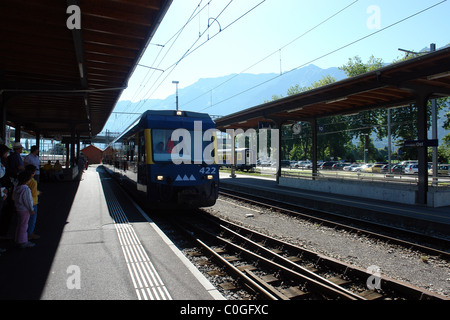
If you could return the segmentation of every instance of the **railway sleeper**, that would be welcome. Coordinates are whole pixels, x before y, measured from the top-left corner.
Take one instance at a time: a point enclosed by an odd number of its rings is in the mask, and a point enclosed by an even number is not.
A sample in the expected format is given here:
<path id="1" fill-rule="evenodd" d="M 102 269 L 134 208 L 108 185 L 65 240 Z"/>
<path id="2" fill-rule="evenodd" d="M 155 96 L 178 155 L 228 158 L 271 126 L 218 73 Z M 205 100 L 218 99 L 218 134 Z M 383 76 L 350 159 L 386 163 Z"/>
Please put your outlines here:
<path id="1" fill-rule="evenodd" d="M 303 260 L 300 257 L 296 256 L 287 256 L 289 257 L 285 257 L 292 262 L 297 263 L 298 263 Z"/>
<path id="2" fill-rule="evenodd" d="M 265 279 L 268 275 L 260 277 L 251 271 L 247 269 L 245 269 L 245 273 L 256 282 L 260 285 L 262 286 L 268 291 L 280 300 L 290 300 L 290 298 L 284 294 L 279 290 L 278 290 L 274 287 L 267 281 Z M 276 281 L 280 280 L 274 277 Z"/>
<path id="3" fill-rule="evenodd" d="M 225 283 L 219 284 L 220 287 L 225 290 L 231 291 L 240 289 L 240 287 L 235 285 L 233 282 L 227 282 Z"/>
<path id="4" fill-rule="evenodd" d="M 281 291 L 288 299 L 293 300 L 302 298 L 302 299 L 307 297 L 310 293 L 302 291 L 297 287 L 287 287 L 289 288 L 281 289 Z"/>
<path id="5" fill-rule="evenodd" d="M 357 298 L 349 294 L 349 293 L 338 290 L 336 288 L 332 288 L 323 283 L 321 283 L 316 280 L 310 278 L 295 271 L 287 269 L 286 267 L 281 265 L 266 258 L 258 256 L 259 261 L 264 264 L 268 267 L 277 270 L 284 274 L 287 278 L 296 279 L 296 282 L 308 283 L 308 287 L 314 288 L 313 291 L 319 291 L 326 295 L 330 295 L 330 297 L 337 298 L 356 300 Z M 233 246 L 244 255 L 248 255 L 251 259 L 255 257 L 255 253 L 231 243 L 227 239 L 223 239 L 217 238 L 223 241 L 228 243 L 229 246 Z"/>
<path id="6" fill-rule="evenodd" d="M 379 300 L 384 298 L 385 297 L 381 294 L 375 291 L 371 290 L 367 290 L 360 293 L 361 296 L 368 300 Z"/>
<path id="7" fill-rule="evenodd" d="M 257 267 L 256 266 L 247 264 L 248 265 L 245 265 L 237 266 L 238 269 L 243 272 L 246 270 L 253 271 L 253 270 L 257 270 Z"/>
<path id="8" fill-rule="evenodd" d="M 231 256 L 226 256 L 223 258 L 229 262 L 234 262 L 239 261 L 242 259 L 238 257 L 233 255 L 229 255 Z"/>
<path id="9" fill-rule="evenodd" d="M 346 280 L 340 277 L 336 276 L 334 277 L 333 277 L 326 279 L 340 286 L 342 286 L 346 285 L 350 283 L 352 283 L 352 281 Z"/>
<path id="10" fill-rule="evenodd" d="M 255 231 L 240 227 L 240 230 L 246 230 L 246 232 L 253 233 L 253 242 L 260 246 L 264 246 L 269 243 L 273 245 L 279 244 L 283 248 L 285 248 L 293 254 L 284 259 L 289 260 L 294 260 L 295 255 L 301 259 L 304 258 L 311 261 L 317 265 L 313 266 L 305 266 L 303 268 L 316 273 L 322 268 L 318 265 L 323 261 L 326 261 L 327 268 L 334 271 L 342 274 L 346 277 L 348 277 L 357 282 L 361 281 L 364 282 L 371 274 L 360 268 L 353 266 L 347 264 L 330 257 L 326 257 L 320 254 L 274 239 L 267 240 L 265 235 Z M 441 299 L 448 300 L 443 297 L 424 290 L 419 289 L 383 276 L 381 278 L 381 286 L 389 291 L 398 292 L 401 296 L 405 296 L 411 299 L 427 300 L 430 299 Z M 377 292 L 374 292 L 370 291 L 358 295 L 363 299 L 372 300 L 387 296 Z M 227 225 L 232 226 L 232 223 L 226 222 Z M 255 247 L 250 250 L 256 252 Z"/>
<path id="11" fill-rule="evenodd" d="M 252 246 L 251 252 L 255 253 L 260 250 L 265 257 L 265 259 L 269 260 L 275 264 L 280 264 L 286 267 L 293 268 L 292 271 L 301 274 L 307 278 L 311 280 L 312 279 L 321 283 L 326 287 L 332 287 L 334 290 L 343 292 L 347 297 L 351 296 L 356 299 L 361 299 L 362 297 L 350 292 L 342 287 L 331 282 L 315 273 L 311 272 L 310 270 L 306 269 L 298 264 L 292 262 L 286 258 L 273 251 L 256 243 L 253 241 L 248 239 L 244 239 L 244 237 L 238 233 L 224 226 L 221 226 L 224 230 L 231 234 L 234 238 L 246 241 L 246 244 Z M 229 244 L 229 245 L 233 245 L 231 241 L 225 238 L 217 237 L 217 239 L 225 242 Z M 318 257 L 316 264 L 319 264 L 322 259 L 321 257 Z M 242 252 L 249 251 L 241 247 L 240 247 Z"/>

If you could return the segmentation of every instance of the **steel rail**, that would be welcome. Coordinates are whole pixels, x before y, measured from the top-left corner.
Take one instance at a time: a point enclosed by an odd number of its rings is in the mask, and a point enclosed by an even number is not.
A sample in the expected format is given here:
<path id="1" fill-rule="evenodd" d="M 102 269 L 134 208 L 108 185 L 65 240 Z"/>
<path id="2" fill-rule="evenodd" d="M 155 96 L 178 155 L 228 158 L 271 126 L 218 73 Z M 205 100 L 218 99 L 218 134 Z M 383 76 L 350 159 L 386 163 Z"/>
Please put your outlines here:
<path id="1" fill-rule="evenodd" d="M 323 279 L 320 282 L 317 275 L 313 275 L 314 279 L 291 268 L 270 259 L 270 258 L 246 248 L 242 245 L 238 245 L 231 240 L 200 227 L 184 219 L 180 227 L 186 229 L 188 234 L 197 239 L 197 234 L 202 234 L 205 239 L 207 237 L 222 244 L 243 256 L 245 256 L 252 261 L 257 261 L 258 265 L 263 265 L 270 270 L 281 273 L 288 279 L 293 279 L 297 282 L 303 284 L 310 289 L 311 292 L 333 299 L 356 300 L 365 300 L 365 298 L 354 294 L 334 284 Z M 261 286 L 268 292 L 273 292 L 273 289 L 269 284 L 258 281 Z M 245 270 L 245 272 L 255 279 L 254 275 Z M 208 251 L 213 252 L 214 250 L 209 247 Z M 202 241 L 202 247 L 206 244 Z M 279 298 L 281 293 L 279 293 L 277 298 Z M 247 240 L 246 244 L 250 244 Z M 248 279 L 242 278 L 246 281 Z M 216 259 L 217 252 L 215 256 Z"/>
<path id="2" fill-rule="evenodd" d="M 354 278 L 366 281 L 372 274 L 360 268 L 342 262 L 337 260 L 294 245 L 284 241 L 263 234 L 259 232 L 217 217 L 206 216 L 204 217 L 219 225 L 224 224 L 224 230 L 230 230 L 235 237 L 243 237 L 240 233 L 245 233 L 247 238 L 256 239 L 266 244 L 269 243 L 276 247 L 281 248 L 300 258 L 305 257 L 311 261 L 320 262 L 330 269 L 347 276 L 350 278 Z M 380 274 L 380 286 L 385 289 L 395 291 L 401 293 L 409 298 L 423 300 L 427 299 L 434 300 L 449 300 L 445 297 L 434 293 L 390 278 Z M 302 267 L 298 264 L 276 253 L 272 253 L 272 258 L 278 262 L 288 267 L 300 272 L 305 269 L 308 275 L 313 274 L 319 282 L 322 278 L 311 271 Z M 251 240 L 259 250 L 271 251 L 255 241 Z M 336 286 L 355 296 L 360 298 L 362 297 L 338 286 Z M 333 283 L 327 280 L 326 283 Z"/>
<path id="3" fill-rule="evenodd" d="M 243 241 L 253 249 L 258 251 L 258 254 L 267 258 L 283 266 L 306 276 L 310 278 L 315 280 L 342 292 L 357 299 L 363 299 L 362 297 L 346 289 L 311 271 L 300 265 L 293 262 L 279 254 L 240 234 L 223 225 L 220 225 L 221 228 L 235 237 Z"/>
<path id="4" fill-rule="evenodd" d="M 446 239 L 437 238 L 412 231 L 374 222 L 355 218 L 321 210 L 306 207 L 299 205 L 272 199 L 268 199 L 255 195 L 234 190 L 226 189 L 220 187 L 219 194 L 245 202 L 264 207 L 268 207 L 293 216 L 318 222 L 332 227 L 336 227 L 347 230 L 363 234 L 389 242 L 395 243 L 405 247 L 414 248 L 428 254 L 439 256 L 446 260 L 450 260 L 450 252 L 445 251 L 432 247 L 412 242 L 402 239 L 377 232 L 349 225 L 352 223 L 369 227 L 381 228 L 390 232 L 416 238 L 419 237 L 427 241 L 449 243 Z M 335 217 L 341 220 L 345 220 L 346 224 L 334 221 L 330 218 L 317 217 L 314 213 L 331 217 Z M 282 207 L 283 205 L 288 206 L 292 209 Z M 312 213 L 310 214 L 301 211 L 307 211 Z"/>

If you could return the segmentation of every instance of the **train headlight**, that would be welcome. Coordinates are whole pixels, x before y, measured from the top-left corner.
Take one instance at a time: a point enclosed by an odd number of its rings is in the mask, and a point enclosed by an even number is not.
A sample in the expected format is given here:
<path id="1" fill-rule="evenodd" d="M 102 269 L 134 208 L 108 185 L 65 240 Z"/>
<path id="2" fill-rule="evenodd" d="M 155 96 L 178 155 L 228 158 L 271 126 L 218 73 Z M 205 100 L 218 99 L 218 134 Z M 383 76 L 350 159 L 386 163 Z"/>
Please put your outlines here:
<path id="1" fill-rule="evenodd" d="M 176 113 L 177 116 L 182 116 L 182 113 L 184 112 L 177 110 Z"/>
<path id="2" fill-rule="evenodd" d="M 210 180 L 214 179 L 213 178 L 213 175 L 207 175 L 207 179 Z"/>
<path id="3" fill-rule="evenodd" d="M 157 178 L 158 181 L 163 181 L 164 180 L 164 176 L 160 175 L 158 175 Z"/>

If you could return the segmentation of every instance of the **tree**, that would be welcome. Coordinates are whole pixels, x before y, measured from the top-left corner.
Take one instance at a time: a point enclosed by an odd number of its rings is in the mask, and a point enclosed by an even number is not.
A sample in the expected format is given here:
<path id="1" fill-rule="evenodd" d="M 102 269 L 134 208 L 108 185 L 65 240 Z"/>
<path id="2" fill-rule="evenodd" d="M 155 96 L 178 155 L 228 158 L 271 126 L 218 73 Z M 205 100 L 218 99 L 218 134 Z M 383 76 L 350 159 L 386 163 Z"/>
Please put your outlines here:
<path id="1" fill-rule="evenodd" d="M 360 57 L 356 56 L 348 59 L 348 63 L 338 68 L 343 71 L 350 77 L 356 76 L 361 74 L 379 69 L 385 65 L 381 58 L 376 58 L 372 55 L 369 59 L 367 63 L 363 63 Z"/>
<path id="2" fill-rule="evenodd" d="M 443 138 L 443 143 L 442 145 L 438 147 L 438 160 L 442 162 L 449 163 L 450 161 L 450 133 Z M 450 110 L 445 115 L 446 119 L 443 126 L 445 130 L 450 130 Z M 448 106 L 448 101 L 447 104 Z"/>
<path id="3" fill-rule="evenodd" d="M 417 107 L 413 104 L 407 106 L 391 109 L 391 132 L 392 138 L 397 140 L 395 145 L 399 148 L 399 154 L 402 159 L 417 159 L 417 149 L 413 148 L 403 148 L 404 141 L 417 139 L 418 134 L 417 125 Z M 350 116 L 348 120 L 354 136 L 366 139 L 365 144 L 369 146 L 372 145 L 371 136 L 374 131 L 379 139 L 387 137 L 388 131 L 387 124 L 388 122 L 386 109 L 379 109 L 360 112 L 358 115 Z M 350 58 L 347 63 L 338 69 L 342 70 L 350 77 L 356 76 L 363 73 L 377 70 L 385 65 L 382 59 L 376 58 L 372 55 L 366 63 L 363 63 L 361 58 L 357 56 Z M 450 98 L 441 98 L 437 100 L 437 107 L 438 111 L 446 108 L 450 109 Z M 419 56 L 416 54 L 407 53 L 403 56 L 392 62 L 396 63 Z M 431 101 L 428 104 L 428 130 L 431 125 Z M 370 155 L 372 160 L 375 155 L 375 150 Z M 450 130 L 450 121 L 448 121 L 447 125 Z M 450 142 L 450 133 L 447 138 Z M 447 116 L 450 118 L 450 111 Z M 361 144 L 365 143 L 361 140 Z"/>
<path id="4" fill-rule="evenodd" d="M 360 137 L 360 148 L 364 149 L 365 144 L 370 150 L 369 156 L 373 159 L 375 147 L 372 149 L 368 147 L 374 145 L 371 136 L 372 132 L 376 132 L 379 139 L 381 139 L 384 135 L 383 131 L 381 131 L 379 126 L 380 120 L 386 117 L 386 113 L 384 109 L 382 110 L 373 110 L 363 111 L 356 115 L 350 116 L 348 118 L 349 125 L 352 129 L 352 135 L 356 138 Z M 363 63 L 361 58 L 357 56 L 348 59 L 348 63 L 338 68 L 346 73 L 348 77 L 353 77 L 361 74 L 379 69 L 385 65 L 382 59 L 376 58 L 372 55 L 366 63 Z M 362 158 L 364 158 L 364 150 L 362 153 Z"/>
<path id="5" fill-rule="evenodd" d="M 318 125 L 323 126 L 324 132 L 318 134 L 318 156 L 322 159 L 344 159 L 353 154 L 351 148 L 351 136 L 348 132 L 348 122 L 345 116 L 331 116 L 333 117 L 322 118 L 318 120 Z M 291 130 L 291 125 L 283 126 L 282 131 L 282 137 L 283 141 L 282 148 L 282 157 L 296 160 L 312 158 L 312 132 L 309 123 L 300 122 L 301 128 L 301 133 L 295 136 Z M 335 82 L 337 80 L 333 77 L 328 75 L 306 87 L 302 87 L 297 84 L 290 87 L 287 91 L 288 96 L 294 95 L 327 85 Z M 273 95 L 272 101 L 283 97 L 280 95 Z"/>
<path id="6" fill-rule="evenodd" d="M 417 139 L 418 135 L 417 125 L 416 127 L 418 109 L 412 103 L 411 105 L 398 108 L 391 110 L 391 121 L 392 123 L 391 130 L 393 138 L 398 139 L 396 145 L 400 147 L 400 152 L 402 159 L 417 159 L 417 149 L 413 148 L 403 148 L 404 141 Z M 437 111 L 447 110 L 447 115 L 446 113 L 447 121 L 443 123 L 445 129 L 450 130 L 450 99 L 446 97 L 437 99 L 436 100 Z M 450 144 L 445 144 L 445 140 L 448 136 L 448 141 L 450 141 L 450 133 L 444 139 L 444 145 L 438 148 L 438 158 L 445 159 L 446 151 L 450 146 Z M 404 56 L 397 59 L 393 63 L 399 62 L 414 58 L 426 52 L 412 53 L 404 53 Z M 431 101 L 428 101 L 427 110 L 427 131 L 431 126 L 432 105 Z M 384 135 L 387 136 L 387 126 L 383 126 L 385 129 Z M 431 154 L 429 151 L 429 159 L 431 162 Z M 387 123 L 384 121 L 383 125 Z"/>
<path id="7" fill-rule="evenodd" d="M 348 149 L 341 147 L 351 140 L 351 136 L 347 132 L 348 125 L 343 116 L 336 116 L 319 119 L 318 124 L 324 127 L 324 133 L 318 134 L 318 155 L 323 159 L 327 159 L 331 157 L 335 159 L 340 158 L 345 158 L 348 152 Z M 294 136 L 290 130 L 290 126 L 284 126 L 288 129 L 282 130 L 283 146 L 283 153 L 285 157 L 289 155 L 293 159 L 312 159 L 312 134 L 310 125 L 307 123 L 300 123 L 302 129 L 300 134 Z M 287 95 L 289 96 L 304 92 L 330 84 L 337 80 L 333 77 L 328 75 L 306 87 L 301 87 L 297 84 L 290 87 L 287 91 Z"/>

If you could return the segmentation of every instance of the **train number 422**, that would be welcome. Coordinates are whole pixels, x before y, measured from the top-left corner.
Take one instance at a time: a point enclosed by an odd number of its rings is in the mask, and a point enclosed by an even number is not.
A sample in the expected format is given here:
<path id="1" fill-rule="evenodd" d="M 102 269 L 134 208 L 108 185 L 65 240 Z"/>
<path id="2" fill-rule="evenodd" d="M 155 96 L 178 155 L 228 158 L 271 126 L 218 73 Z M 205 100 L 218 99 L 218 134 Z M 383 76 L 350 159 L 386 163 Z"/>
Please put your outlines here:
<path id="1" fill-rule="evenodd" d="M 202 174 L 215 174 L 216 172 L 216 167 L 203 167 L 198 171 Z"/>

